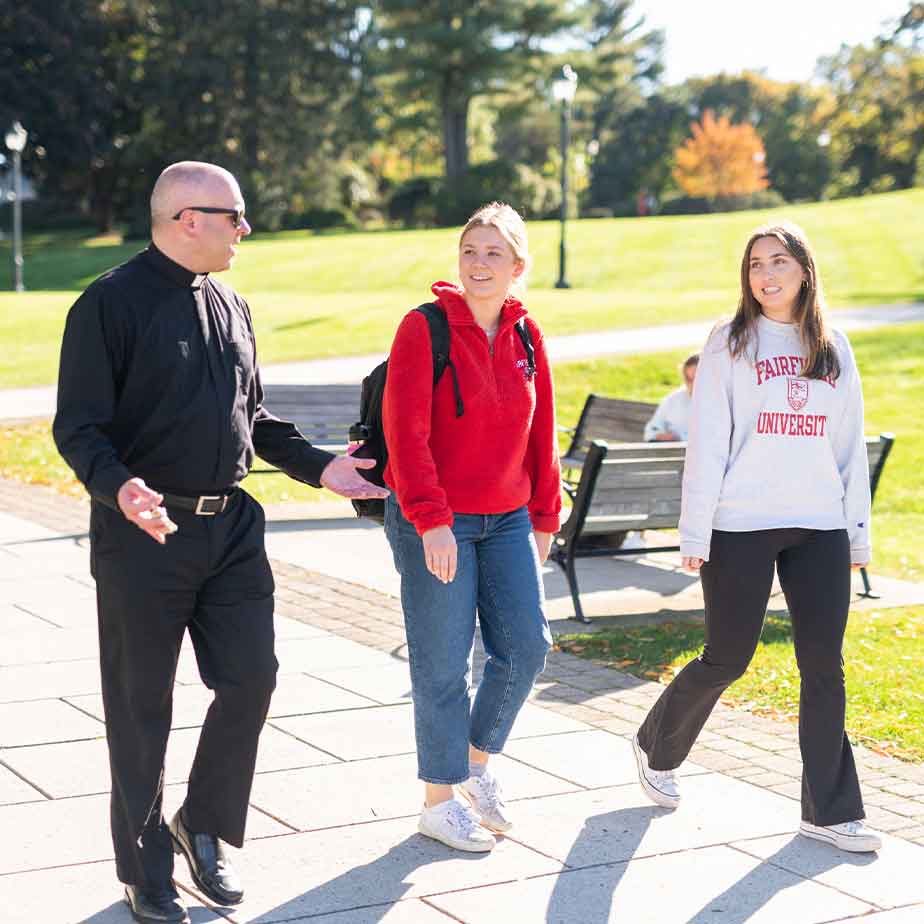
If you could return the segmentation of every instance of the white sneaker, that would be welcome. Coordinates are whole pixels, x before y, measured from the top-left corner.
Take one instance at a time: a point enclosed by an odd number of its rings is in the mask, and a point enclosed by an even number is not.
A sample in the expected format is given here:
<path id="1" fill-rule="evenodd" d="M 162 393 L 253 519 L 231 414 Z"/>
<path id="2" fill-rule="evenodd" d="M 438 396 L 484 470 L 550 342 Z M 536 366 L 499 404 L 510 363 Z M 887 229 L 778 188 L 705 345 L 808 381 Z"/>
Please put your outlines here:
<path id="1" fill-rule="evenodd" d="M 644 791 L 653 802 L 667 808 L 676 808 L 680 802 L 681 795 L 673 770 L 659 771 L 650 768 L 647 756 L 640 746 L 637 734 L 633 738 L 632 743 L 638 769 L 639 780 Z"/>
<path id="2" fill-rule="evenodd" d="M 480 777 L 472 776 L 460 786 L 463 795 L 468 799 L 477 814 L 481 817 L 481 824 L 490 830 L 499 833 L 506 832 L 512 828 L 513 823 L 506 814 L 506 806 L 503 799 L 499 781 L 486 769 Z"/>
<path id="3" fill-rule="evenodd" d="M 816 826 L 804 821 L 800 823 L 800 833 L 805 836 L 831 844 L 843 850 L 853 852 L 871 852 L 878 851 L 882 846 L 881 837 L 874 831 L 866 826 L 863 820 L 855 820 L 839 824 L 828 826 Z"/>
<path id="4" fill-rule="evenodd" d="M 634 531 L 629 531 L 620 547 L 626 550 L 643 550 L 647 548 L 647 544 L 642 537 L 641 533 Z"/>
<path id="5" fill-rule="evenodd" d="M 477 816 L 465 805 L 453 798 L 431 807 L 424 807 L 419 820 L 418 830 L 421 834 L 439 841 L 452 848 L 473 852 L 483 852 L 492 850 L 497 842 L 490 832 L 482 827 Z"/>

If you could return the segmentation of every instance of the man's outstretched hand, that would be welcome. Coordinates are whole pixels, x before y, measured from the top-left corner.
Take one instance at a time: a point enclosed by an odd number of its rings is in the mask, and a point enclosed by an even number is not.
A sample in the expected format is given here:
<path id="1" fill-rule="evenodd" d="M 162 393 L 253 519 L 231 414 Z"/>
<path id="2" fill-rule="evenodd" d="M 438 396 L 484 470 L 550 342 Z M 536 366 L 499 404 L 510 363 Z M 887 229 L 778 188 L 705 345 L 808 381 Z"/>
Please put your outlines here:
<path id="1" fill-rule="evenodd" d="M 359 458 L 349 455 L 341 455 L 334 458 L 323 470 L 320 481 L 322 486 L 346 498 L 366 499 L 385 498 L 391 493 L 387 489 L 376 485 L 364 479 L 357 469 L 370 469 L 375 467 L 375 460 Z"/>
<path id="2" fill-rule="evenodd" d="M 135 477 L 129 480 L 122 485 L 117 494 L 117 503 L 124 516 L 160 544 L 165 544 L 167 535 L 177 531 L 177 526 L 169 518 L 163 505 L 163 496 L 147 487 L 143 479 Z"/>

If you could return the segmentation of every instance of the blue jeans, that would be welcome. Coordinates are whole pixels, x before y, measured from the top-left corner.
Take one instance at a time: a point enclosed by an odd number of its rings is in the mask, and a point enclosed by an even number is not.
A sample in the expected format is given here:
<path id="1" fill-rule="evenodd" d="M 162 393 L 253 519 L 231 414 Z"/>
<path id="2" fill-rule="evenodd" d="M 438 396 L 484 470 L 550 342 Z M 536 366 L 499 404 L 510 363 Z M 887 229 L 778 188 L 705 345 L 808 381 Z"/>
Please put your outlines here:
<path id="1" fill-rule="evenodd" d="M 452 529 L 459 549 L 455 580 L 445 585 L 429 572 L 425 563 L 422 541 L 391 495 L 385 502 L 385 529 L 401 579 L 401 591 L 410 664 L 419 778 L 434 784 L 457 784 L 469 778 L 468 744 L 488 753 L 501 753 L 517 716 L 545 662 L 552 641 L 543 607 L 544 599 L 539 560 L 526 507 L 508 513 L 484 515 L 456 514 Z M 476 609 L 487 656 L 483 677 L 472 704 L 470 694 Z"/>

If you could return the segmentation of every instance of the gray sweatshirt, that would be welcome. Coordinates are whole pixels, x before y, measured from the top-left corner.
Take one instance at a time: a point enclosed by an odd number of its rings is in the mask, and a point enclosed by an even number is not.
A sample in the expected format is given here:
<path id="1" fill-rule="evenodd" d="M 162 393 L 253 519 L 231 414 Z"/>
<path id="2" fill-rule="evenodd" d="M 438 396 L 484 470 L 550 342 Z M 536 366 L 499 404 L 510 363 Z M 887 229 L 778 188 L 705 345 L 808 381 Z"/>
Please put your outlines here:
<path id="1" fill-rule="evenodd" d="M 652 417 L 644 427 L 644 441 L 654 441 L 659 434 L 666 432 L 674 433 L 677 440 L 684 441 L 688 438 L 688 432 L 691 397 L 686 387 L 682 386 L 669 394 L 661 401 Z"/>
<path id="2" fill-rule="evenodd" d="M 870 558 L 870 495 L 868 463 L 863 430 L 863 398 L 858 370 L 847 337 L 837 329 L 831 334 L 842 368 L 837 380 L 800 378 L 804 352 L 796 327 L 760 317 L 755 342 L 734 361 L 727 347 L 728 323 L 714 329 L 702 353 L 694 386 L 679 528 L 681 555 L 708 560 L 712 529 L 735 532 L 792 527 L 826 530 L 847 529 L 853 564 L 866 564 Z"/>

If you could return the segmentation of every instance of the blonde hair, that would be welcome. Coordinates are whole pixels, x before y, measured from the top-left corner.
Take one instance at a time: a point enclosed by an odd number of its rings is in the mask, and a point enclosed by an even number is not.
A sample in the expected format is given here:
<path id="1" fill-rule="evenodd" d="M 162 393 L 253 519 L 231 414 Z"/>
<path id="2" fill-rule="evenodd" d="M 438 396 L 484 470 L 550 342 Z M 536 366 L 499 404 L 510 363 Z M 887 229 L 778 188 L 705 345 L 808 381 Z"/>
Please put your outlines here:
<path id="1" fill-rule="evenodd" d="M 459 241 L 460 248 L 467 233 L 475 227 L 493 227 L 510 247 L 515 259 L 523 264 L 523 272 L 513 283 L 512 288 L 525 289 L 527 275 L 531 267 L 532 261 L 528 248 L 528 241 L 525 222 L 518 212 L 508 204 L 494 201 L 479 208 L 470 218 L 462 230 Z"/>

